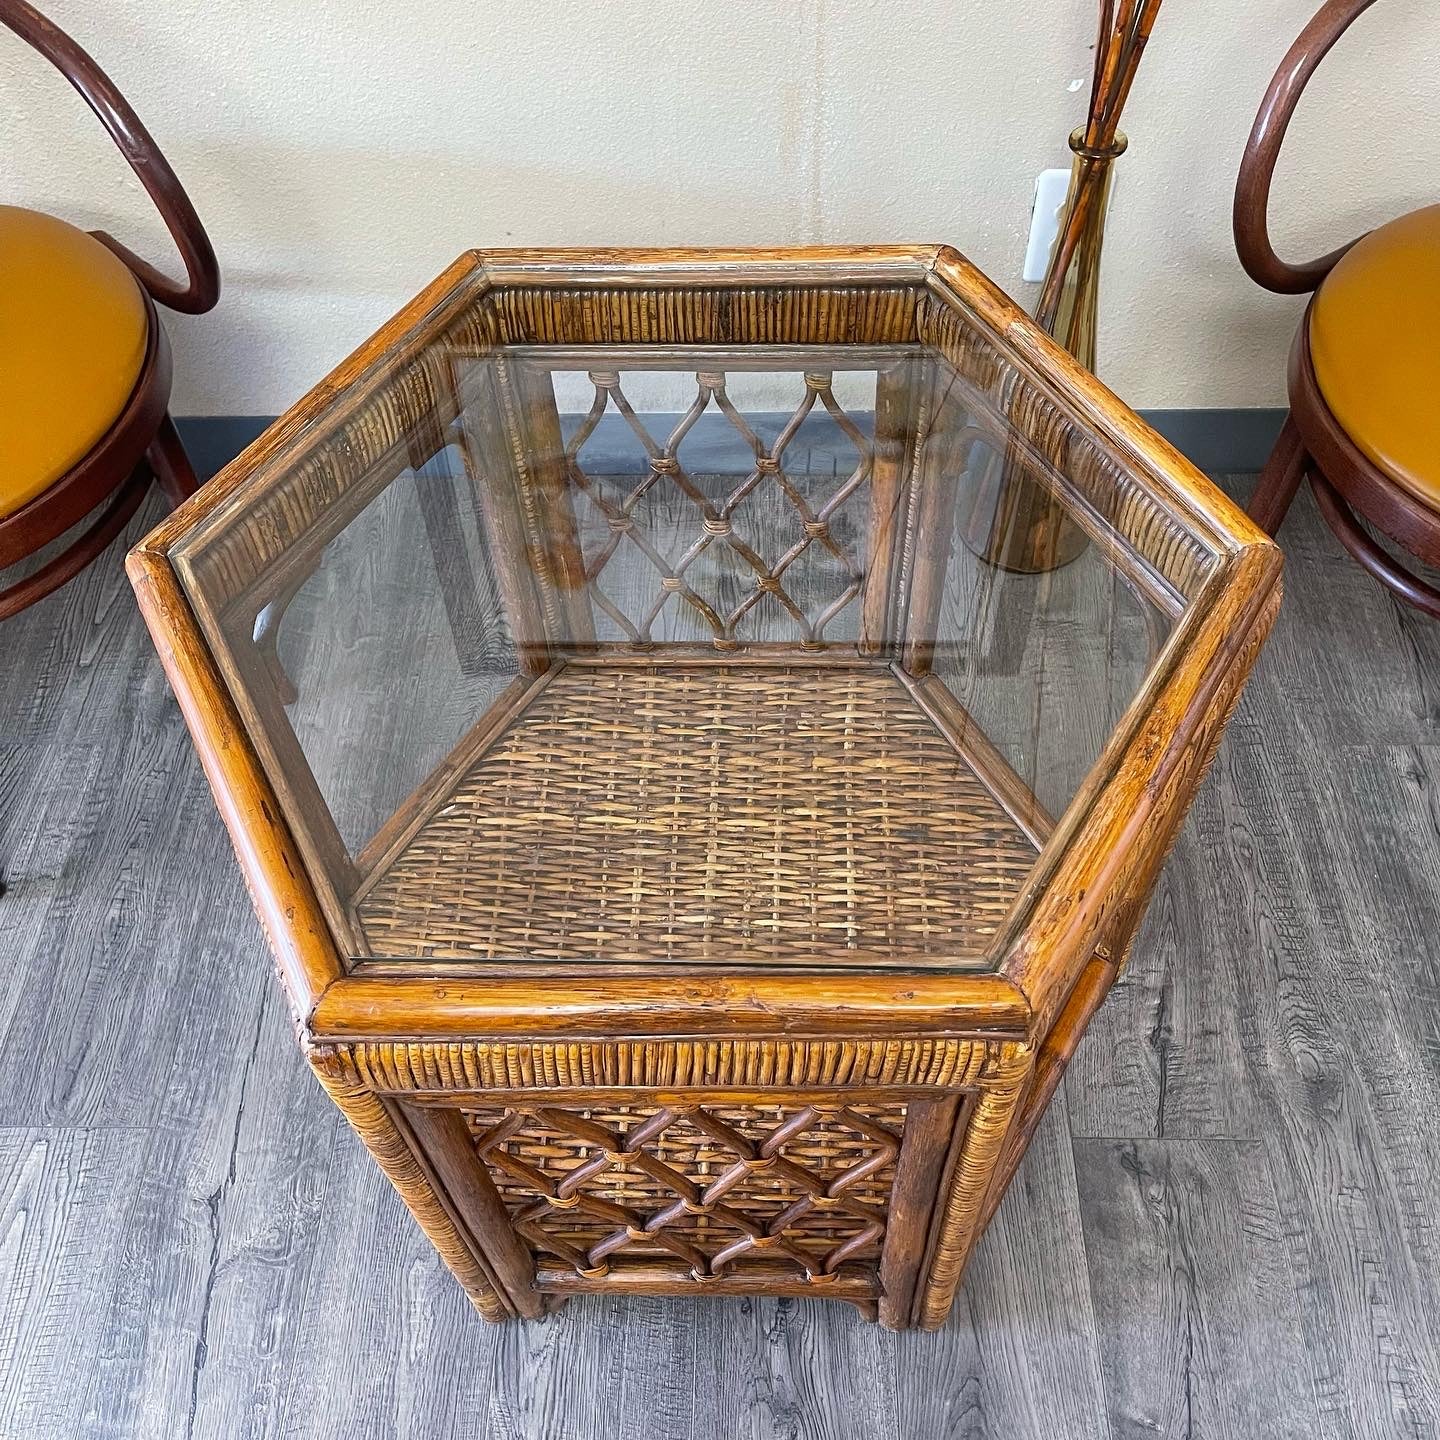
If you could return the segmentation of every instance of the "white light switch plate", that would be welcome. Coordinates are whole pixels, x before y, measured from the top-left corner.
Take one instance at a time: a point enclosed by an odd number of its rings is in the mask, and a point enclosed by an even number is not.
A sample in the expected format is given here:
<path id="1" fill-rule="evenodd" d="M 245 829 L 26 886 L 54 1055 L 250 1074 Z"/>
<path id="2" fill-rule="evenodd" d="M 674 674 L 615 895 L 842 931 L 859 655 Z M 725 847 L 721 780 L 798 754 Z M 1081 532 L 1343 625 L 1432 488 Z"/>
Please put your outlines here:
<path id="1" fill-rule="evenodd" d="M 1022 279 L 1027 282 L 1042 281 L 1058 234 L 1061 213 L 1067 195 L 1070 177 L 1069 169 L 1056 168 L 1042 171 L 1036 182 L 1030 231 L 1023 264 Z"/>

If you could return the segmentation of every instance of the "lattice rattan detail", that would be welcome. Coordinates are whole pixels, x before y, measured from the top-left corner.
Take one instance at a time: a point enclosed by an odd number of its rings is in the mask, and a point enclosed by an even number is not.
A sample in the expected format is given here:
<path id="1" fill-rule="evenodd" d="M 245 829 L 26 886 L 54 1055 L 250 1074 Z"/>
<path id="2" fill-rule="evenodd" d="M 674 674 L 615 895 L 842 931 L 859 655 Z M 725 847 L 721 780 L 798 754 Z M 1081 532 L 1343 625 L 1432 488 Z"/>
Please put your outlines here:
<path id="1" fill-rule="evenodd" d="M 517 1231 L 535 1250 L 556 1256 L 587 1278 L 605 1275 L 611 1256 L 677 1258 L 700 1283 L 751 1257 L 784 1260 L 811 1283 L 822 1284 L 848 1261 L 876 1262 L 884 1238 L 890 1193 L 905 1123 L 905 1105 L 823 1105 L 780 1102 L 766 1105 L 665 1107 L 642 1104 L 571 1110 L 548 1105 L 474 1108 L 464 1111 L 479 1156 L 487 1163 Z"/>
<path id="2" fill-rule="evenodd" d="M 639 962 L 895 964 L 925 959 L 979 965 L 1035 860 L 1030 841 L 887 669 L 707 665 L 686 667 L 572 666 L 565 668 L 467 771 L 359 903 L 360 917 L 374 956 Z"/>
<path id="3" fill-rule="evenodd" d="M 862 556 L 830 525 L 837 512 L 870 480 L 874 459 L 872 443 L 836 400 L 830 371 L 805 372 L 803 397 L 773 443 L 767 445 L 730 400 L 723 372 L 698 371 L 696 396 L 667 437 L 657 441 L 631 406 L 617 371 L 591 371 L 595 400 L 565 447 L 569 480 L 604 519 L 605 537 L 585 555 L 585 576 L 594 606 L 608 617 L 631 645 L 649 646 L 654 625 L 674 597 L 700 615 L 718 650 L 733 651 L 745 642 L 745 620 L 768 595 L 790 619 L 790 633 L 778 627 L 763 638 L 797 640 L 805 648 L 823 648 L 825 627 L 860 595 L 865 577 Z M 689 474 L 679 455 L 684 439 L 712 405 L 728 420 L 754 458 L 753 469 L 723 498 L 714 497 Z M 856 465 L 817 505 L 787 470 L 787 452 L 817 403 L 832 418 L 856 450 Z M 586 471 L 579 454 L 608 410 L 621 415 L 644 450 L 650 469 L 635 485 L 623 489 Z M 668 484 L 693 505 L 699 533 L 675 553 L 664 555 L 635 512 L 646 497 Z M 746 502 L 765 486 L 772 486 L 783 496 L 795 525 L 782 552 L 772 562 L 763 558 L 736 522 Z M 627 539 L 653 568 L 658 584 L 652 599 L 637 612 L 629 612 L 604 590 L 603 578 Z M 808 609 L 786 583 L 786 575 L 815 546 L 841 583 L 817 610 Z M 729 554 L 729 566 L 753 582 L 739 601 L 722 598 L 717 587 L 707 584 L 696 562 L 715 546 Z"/>

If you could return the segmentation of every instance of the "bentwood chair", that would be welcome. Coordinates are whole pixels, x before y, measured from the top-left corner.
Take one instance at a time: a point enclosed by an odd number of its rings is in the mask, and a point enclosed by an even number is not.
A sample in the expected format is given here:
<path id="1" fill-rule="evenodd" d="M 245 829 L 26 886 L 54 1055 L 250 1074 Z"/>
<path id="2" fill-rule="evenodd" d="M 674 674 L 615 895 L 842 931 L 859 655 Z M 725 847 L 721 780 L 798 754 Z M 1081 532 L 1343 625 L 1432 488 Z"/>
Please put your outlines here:
<path id="1" fill-rule="evenodd" d="M 81 535 L 27 577 L 0 589 L 0 620 L 15 613 L 64 584 L 103 550 L 124 527 L 155 480 L 174 504 L 196 489 L 196 479 L 168 413 L 172 360 L 155 304 L 188 313 L 207 312 L 218 300 L 220 282 L 213 250 L 190 201 L 148 132 L 115 86 L 84 50 L 24 0 L 0 0 L 0 22 L 54 65 L 94 111 L 154 201 L 183 259 L 187 280 L 176 284 L 107 234 L 85 232 L 59 219 L 28 209 L 0 205 L 0 570 L 16 565 L 93 516 Z"/>
<path id="2" fill-rule="evenodd" d="M 1240 260 L 1254 281 L 1277 293 L 1314 293 L 1292 347 L 1289 370 L 1290 413 L 1249 505 L 1250 515 L 1272 535 L 1283 520 L 1302 479 L 1308 476 L 1320 512 L 1349 553 L 1403 601 L 1440 617 L 1440 591 L 1400 564 L 1361 524 L 1361 519 L 1427 565 L 1440 565 L 1440 213 L 1439 204 L 1403 216 L 1308 264 L 1292 265 L 1277 257 L 1267 234 L 1267 206 L 1273 172 L 1288 124 L 1310 75 L 1347 28 L 1375 0 L 1327 0 L 1291 47 L 1264 96 L 1242 161 L 1234 201 L 1234 234 Z"/>

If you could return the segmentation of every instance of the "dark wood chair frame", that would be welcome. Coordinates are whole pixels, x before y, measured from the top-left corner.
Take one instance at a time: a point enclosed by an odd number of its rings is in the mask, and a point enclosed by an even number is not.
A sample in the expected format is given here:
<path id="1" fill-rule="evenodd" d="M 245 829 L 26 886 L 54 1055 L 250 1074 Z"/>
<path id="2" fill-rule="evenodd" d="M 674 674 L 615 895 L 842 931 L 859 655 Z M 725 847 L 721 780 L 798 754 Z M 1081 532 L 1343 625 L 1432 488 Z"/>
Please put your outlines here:
<path id="1" fill-rule="evenodd" d="M 197 489 L 197 480 L 168 412 L 172 370 L 169 346 L 155 308 L 157 303 L 186 314 L 207 312 L 219 299 L 220 279 L 214 252 L 193 206 L 158 147 L 125 98 L 85 50 L 24 0 L 0 0 L 0 22 L 57 68 L 95 113 L 155 204 L 180 253 L 187 274 L 184 284 L 173 281 L 105 232 L 93 233 L 133 271 L 144 293 L 149 341 L 134 391 L 108 431 L 77 465 L 20 509 L 0 519 L 0 569 L 20 563 L 98 510 L 99 514 L 80 537 L 30 575 L 0 591 L 0 620 L 14 614 L 66 583 L 110 543 L 136 511 L 154 480 L 174 505 Z"/>
<path id="2" fill-rule="evenodd" d="M 1440 618 L 1440 591 L 1403 567 L 1362 527 L 1361 518 L 1425 564 L 1440 565 L 1440 514 L 1418 501 L 1364 455 L 1327 406 L 1316 381 L 1309 346 L 1309 307 L 1291 349 L 1288 381 L 1290 413 L 1247 507 L 1252 518 L 1272 536 L 1282 523 L 1303 479 L 1308 478 L 1321 514 L 1349 554 L 1405 602 Z M 1292 265 L 1277 257 L 1267 230 L 1267 211 L 1273 173 L 1291 117 L 1311 75 L 1346 30 L 1376 0 L 1327 0 L 1290 48 L 1264 96 L 1244 154 L 1235 191 L 1233 217 L 1235 243 L 1243 267 L 1258 284 L 1279 294 L 1313 293 L 1354 241 L 1306 264 Z"/>

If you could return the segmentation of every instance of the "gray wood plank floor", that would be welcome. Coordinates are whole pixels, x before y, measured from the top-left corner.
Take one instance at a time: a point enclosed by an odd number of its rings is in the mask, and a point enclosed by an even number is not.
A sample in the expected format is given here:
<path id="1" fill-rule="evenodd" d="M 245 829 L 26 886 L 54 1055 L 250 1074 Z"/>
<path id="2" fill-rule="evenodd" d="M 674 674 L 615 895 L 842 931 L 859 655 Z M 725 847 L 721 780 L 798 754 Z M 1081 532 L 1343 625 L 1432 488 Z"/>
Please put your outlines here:
<path id="1" fill-rule="evenodd" d="M 481 1323 L 301 1064 L 223 831 L 121 575 L 119 546 L 65 591 L 0 629 L 0 855 L 10 880 L 0 919 L 0 1437 L 615 1437 L 1046 1437 L 1440 1437 L 1440 650 L 1440 628 L 1400 609 L 1341 555 L 1303 496 L 1285 530 L 1289 596 L 1276 634 L 1169 867 L 1129 971 L 1098 1017 L 941 1334 L 893 1336 L 823 1303 L 578 1300 L 551 1323 L 490 1329 Z"/>

